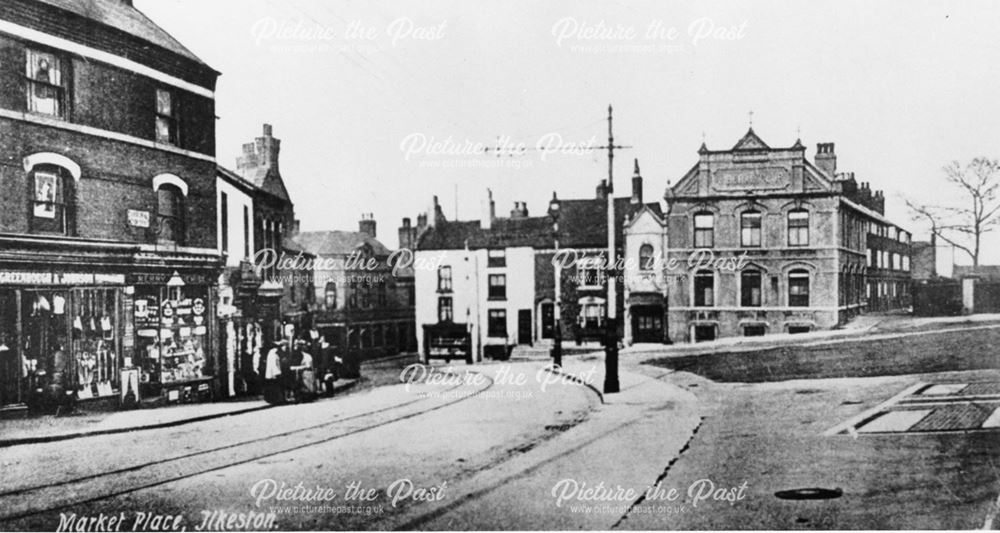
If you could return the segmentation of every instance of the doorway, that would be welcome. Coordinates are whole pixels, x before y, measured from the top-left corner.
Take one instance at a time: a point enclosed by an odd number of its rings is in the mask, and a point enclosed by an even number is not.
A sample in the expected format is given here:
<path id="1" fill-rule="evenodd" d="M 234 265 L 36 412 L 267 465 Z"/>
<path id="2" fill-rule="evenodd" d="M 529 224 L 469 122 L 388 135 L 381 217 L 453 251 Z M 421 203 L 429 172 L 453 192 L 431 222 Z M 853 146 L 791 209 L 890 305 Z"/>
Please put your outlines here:
<path id="1" fill-rule="evenodd" d="M 639 343 L 652 343 L 663 342 L 663 309 L 659 306 L 634 306 L 631 311 L 632 317 L 632 334 L 634 342 Z"/>
<path id="2" fill-rule="evenodd" d="M 532 345 L 532 314 L 530 309 L 525 310 L 523 309 L 518 311 L 518 344 L 523 344 Z"/>

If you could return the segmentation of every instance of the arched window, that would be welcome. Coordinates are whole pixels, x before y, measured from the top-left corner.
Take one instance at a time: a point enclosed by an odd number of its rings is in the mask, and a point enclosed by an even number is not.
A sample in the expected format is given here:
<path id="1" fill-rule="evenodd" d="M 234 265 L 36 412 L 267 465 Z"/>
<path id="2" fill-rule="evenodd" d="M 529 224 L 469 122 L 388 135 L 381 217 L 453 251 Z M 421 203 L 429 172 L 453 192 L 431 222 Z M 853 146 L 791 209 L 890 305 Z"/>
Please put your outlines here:
<path id="1" fill-rule="evenodd" d="M 809 302 L 810 281 L 808 271 L 801 269 L 797 269 L 789 271 L 788 278 L 788 305 L 791 307 L 809 307 Z"/>
<path id="2" fill-rule="evenodd" d="M 748 211 L 741 214 L 740 220 L 741 232 L 741 247 L 761 247 L 761 234 L 762 216 L 760 212 L 756 211 Z"/>
<path id="3" fill-rule="evenodd" d="M 171 184 L 161 184 L 157 189 L 157 217 L 158 231 L 157 236 L 159 241 L 179 244 L 183 243 L 184 229 L 184 195 L 178 186 Z"/>
<path id="4" fill-rule="evenodd" d="M 58 166 L 46 164 L 40 164 L 33 167 L 29 176 L 30 195 L 29 209 L 31 217 L 30 227 L 33 232 L 63 234 L 68 235 L 72 234 L 74 208 L 75 202 L 75 181 L 67 170 Z"/>
<path id="5" fill-rule="evenodd" d="M 697 307 L 710 307 L 714 306 L 714 273 L 710 270 L 699 270 L 694 275 L 694 300 L 693 305 Z"/>
<path id="6" fill-rule="evenodd" d="M 700 248 L 709 248 L 714 246 L 714 215 L 708 212 L 699 212 L 694 215 L 694 246 Z"/>
<path id="7" fill-rule="evenodd" d="M 652 245 L 648 244 L 644 244 L 640 246 L 639 253 L 639 269 L 645 271 L 653 270 L 655 261 L 654 256 L 654 250 Z"/>
<path id="8" fill-rule="evenodd" d="M 789 246 L 809 246 L 809 211 L 798 209 L 788 212 L 788 242 Z"/>
<path id="9" fill-rule="evenodd" d="M 740 278 L 741 306 L 746 307 L 758 307 L 762 306 L 761 289 L 762 278 L 760 270 L 751 269 L 741 271 Z"/>

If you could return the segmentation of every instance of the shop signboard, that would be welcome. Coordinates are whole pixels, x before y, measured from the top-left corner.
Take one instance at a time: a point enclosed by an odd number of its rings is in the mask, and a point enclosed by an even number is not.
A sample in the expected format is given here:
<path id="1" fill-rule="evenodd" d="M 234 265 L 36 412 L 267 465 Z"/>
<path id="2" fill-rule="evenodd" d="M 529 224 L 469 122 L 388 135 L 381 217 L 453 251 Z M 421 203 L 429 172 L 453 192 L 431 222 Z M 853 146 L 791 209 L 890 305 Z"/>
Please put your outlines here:
<path id="1" fill-rule="evenodd" d="M 0 285 L 62 286 L 87 285 L 122 285 L 126 282 L 124 274 L 96 273 L 69 272 L 0 271 Z"/>

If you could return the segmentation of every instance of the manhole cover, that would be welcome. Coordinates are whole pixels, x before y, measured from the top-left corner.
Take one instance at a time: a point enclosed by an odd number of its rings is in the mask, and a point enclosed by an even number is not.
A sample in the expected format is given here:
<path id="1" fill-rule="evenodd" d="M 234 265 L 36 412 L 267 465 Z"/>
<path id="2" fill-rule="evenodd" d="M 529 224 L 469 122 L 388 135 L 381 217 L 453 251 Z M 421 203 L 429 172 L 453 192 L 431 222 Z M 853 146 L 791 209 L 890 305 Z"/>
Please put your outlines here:
<path id="1" fill-rule="evenodd" d="M 831 489 L 825 488 L 817 488 L 802 488 L 778 491 L 774 494 L 778 499 L 797 500 L 808 500 L 833 499 L 841 497 L 843 493 L 842 489 L 838 488 Z"/>

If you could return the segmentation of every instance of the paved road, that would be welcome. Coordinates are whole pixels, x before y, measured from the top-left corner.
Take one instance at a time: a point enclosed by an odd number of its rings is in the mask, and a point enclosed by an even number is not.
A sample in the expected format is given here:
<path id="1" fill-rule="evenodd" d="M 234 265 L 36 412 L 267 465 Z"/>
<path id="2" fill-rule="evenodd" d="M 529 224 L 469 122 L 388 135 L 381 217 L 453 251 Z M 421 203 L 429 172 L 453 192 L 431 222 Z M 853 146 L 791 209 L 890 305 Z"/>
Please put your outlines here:
<path id="1" fill-rule="evenodd" d="M 808 347 L 781 353 L 708 356 L 721 358 L 712 365 L 686 360 L 683 370 L 662 362 L 644 365 L 638 355 L 623 356 L 623 392 L 601 400 L 594 390 L 566 380 L 540 387 L 538 363 L 470 366 L 474 373 L 407 386 L 397 385 L 307 405 L 289 406 L 167 429 L 0 449 L 0 529 L 54 530 L 74 517 L 105 518 L 97 527 L 116 528 L 106 520 L 125 516 L 121 530 L 170 530 L 174 524 L 196 531 L 207 515 L 210 529 L 726 529 L 981 528 L 993 513 L 1000 483 L 997 431 L 875 434 L 827 433 L 915 384 L 999 382 L 995 330 L 976 330 L 894 339 L 894 352 L 870 342 Z M 573 357 L 566 360 L 566 371 L 600 387 L 600 357 Z M 821 500 L 781 500 L 776 492 L 800 488 L 836 489 L 840 496 Z M 910 373 L 915 361 L 929 362 L 936 373 Z M 806 370 L 825 379 L 796 379 Z"/>
<path id="2" fill-rule="evenodd" d="M 534 514 L 515 513 L 504 527 L 515 528 L 527 517 L 551 521 L 552 502 L 543 498 L 562 468 L 580 469 L 578 462 L 614 453 L 625 435 L 651 436 L 642 407 L 602 406 L 598 393 L 565 378 L 543 386 L 537 380 L 554 378 L 537 364 L 480 365 L 462 378 L 435 378 L 416 386 L 397 385 L 309 405 L 289 406 L 169 429 L 144 431 L 3 449 L 0 483 L 0 529 L 54 530 L 77 518 L 105 518 L 97 527 L 117 528 L 109 519 L 124 515 L 124 530 L 147 530 L 180 527 L 196 530 L 207 515 L 212 520 L 207 529 L 219 529 L 213 510 L 236 517 L 237 530 L 245 518 L 250 528 L 311 529 L 381 529 L 400 526 L 434 528 L 462 509 L 492 507 L 490 494 L 515 489 L 521 509 L 536 505 Z M 666 447 L 654 450 L 656 468 L 649 472 L 639 462 L 621 480 L 633 484 L 662 469 L 672 454 Z M 467 528 L 501 527 L 492 516 L 478 515 L 461 520 Z M 669 416 L 662 408 L 682 401 L 658 390 L 651 394 L 660 405 L 660 416 Z M 596 523 L 592 517 L 579 517 L 593 528 L 608 528 L 618 517 L 602 516 Z M 674 453 L 690 436 L 676 432 Z M 698 418 L 688 412 L 687 422 L 692 428 Z M 691 404 L 692 396 L 672 388 Z M 310 491 L 321 499 L 303 498 Z"/>
<path id="3" fill-rule="evenodd" d="M 869 410 L 915 384 L 1000 382 L 1000 331 L 990 328 L 863 342 L 845 342 L 736 355 L 723 353 L 695 358 L 652 359 L 648 369 L 676 368 L 666 379 L 695 393 L 707 415 L 696 436 L 662 481 L 664 489 L 674 488 L 683 495 L 673 502 L 651 499 L 638 505 L 620 526 L 626 529 L 979 529 L 996 514 L 1000 484 L 1000 431 L 992 430 L 825 435 L 828 430 Z M 732 488 L 747 484 L 741 498 L 732 501 L 708 499 L 693 505 L 687 491 L 699 494 L 708 479 L 715 487 Z M 817 500 L 790 500 L 778 498 L 776 492 L 804 488 L 840 489 L 841 497 Z M 800 379 L 803 375 L 820 376 L 825 379 Z M 996 409 L 996 403 L 985 403 L 986 409 Z M 989 412 L 982 412 L 975 420 L 981 421 Z"/>

